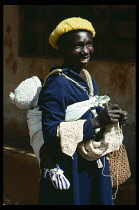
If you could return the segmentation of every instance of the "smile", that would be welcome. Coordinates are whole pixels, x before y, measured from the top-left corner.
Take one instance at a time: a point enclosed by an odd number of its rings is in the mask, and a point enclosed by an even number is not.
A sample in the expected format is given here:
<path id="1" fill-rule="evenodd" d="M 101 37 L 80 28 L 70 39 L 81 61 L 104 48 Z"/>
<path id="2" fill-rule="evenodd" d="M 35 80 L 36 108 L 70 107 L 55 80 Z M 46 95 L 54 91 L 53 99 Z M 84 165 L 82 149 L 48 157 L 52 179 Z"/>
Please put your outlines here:
<path id="1" fill-rule="evenodd" d="M 85 63 L 89 61 L 89 57 L 85 58 L 80 58 L 80 61 L 84 63 Z"/>

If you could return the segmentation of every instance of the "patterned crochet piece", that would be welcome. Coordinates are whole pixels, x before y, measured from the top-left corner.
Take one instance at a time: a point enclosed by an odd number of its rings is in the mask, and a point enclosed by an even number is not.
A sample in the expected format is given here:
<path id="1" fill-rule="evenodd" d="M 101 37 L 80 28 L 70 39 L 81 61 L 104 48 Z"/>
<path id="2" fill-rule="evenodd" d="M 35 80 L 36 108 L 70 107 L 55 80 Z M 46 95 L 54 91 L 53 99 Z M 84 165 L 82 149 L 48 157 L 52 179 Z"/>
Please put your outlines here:
<path id="1" fill-rule="evenodd" d="M 21 82 L 15 90 L 13 94 L 11 91 L 9 96 L 11 103 L 15 104 L 18 108 L 23 109 L 28 109 L 33 108 L 37 106 L 39 94 L 42 87 L 40 79 L 36 76 L 32 76 L 32 77 L 25 80 Z"/>
<path id="2" fill-rule="evenodd" d="M 86 120 L 76 120 L 78 121 L 70 122 L 61 122 L 59 126 L 58 127 L 57 131 L 57 135 L 60 139 L 61 148 L 62 152 L 72 157 L 76 150 L 78 143 L 82 141 L 83 139 L 83 125 Z"/>

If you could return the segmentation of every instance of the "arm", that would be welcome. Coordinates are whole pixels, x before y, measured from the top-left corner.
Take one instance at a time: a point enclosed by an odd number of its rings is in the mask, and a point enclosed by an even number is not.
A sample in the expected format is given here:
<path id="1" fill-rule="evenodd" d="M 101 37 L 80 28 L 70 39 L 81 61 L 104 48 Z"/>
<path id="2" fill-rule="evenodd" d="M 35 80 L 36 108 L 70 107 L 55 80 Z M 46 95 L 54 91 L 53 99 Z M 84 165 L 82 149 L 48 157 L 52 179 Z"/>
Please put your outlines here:
<path id="1" fill-rule="evenodd" d="M 125 125 L 127 122 L 128 117 L 128 113 L 126 111 L 122 111 L 118 105 L 116 104 L 112 104 L 104 108 L 100 106 L 98 107 L 97 108 L 98 115 L 97 117 L 92 119 L 91 122 L 92 120 L 92 125 L 94 129 L 101 128 L 103 128 L 108 125 L 119 121 L 120 125 Z M 92 77 L 92 81 L 94 90 L 94 95 L 98 95 L 98 87 L 96 82 Z"/>

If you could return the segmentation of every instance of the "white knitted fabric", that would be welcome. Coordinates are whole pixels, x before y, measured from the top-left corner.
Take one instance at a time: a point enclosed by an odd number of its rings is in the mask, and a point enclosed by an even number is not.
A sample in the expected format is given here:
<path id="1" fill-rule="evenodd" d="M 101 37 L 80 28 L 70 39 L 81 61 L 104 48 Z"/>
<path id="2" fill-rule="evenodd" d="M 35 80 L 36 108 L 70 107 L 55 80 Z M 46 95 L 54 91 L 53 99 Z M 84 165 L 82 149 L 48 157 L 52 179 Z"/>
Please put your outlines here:
<path id="1" fill-rule="evenodd" d="M 122 130 L 119 125 L 119 122 L 114 123 L 116 124 L 106 126 L 106 129 L 103 135 L 103 138 L 98 142 L 97 142 L 93 140 L 83 141 L 78 144 L 78 150 L 81 156 L 85 158 L 86 160 L 91 161 L 97 160 L 99 158 L 114 151 L 119 150 L 121 143 L 122 145 L 123 139 L 123 134 Z"/>
<path id="2" fill-rule="evenodd" d="M 40 79 L 36 76 L 32 76 L 32 77 L 25 80 L 21 82 L 15 90 L 13 94 L 11 91 L 9 97 L 11 102 L 17 106 L 18 108 L 23 109 L 28 109 L 33 108 L 37 106 L 39 94 L 42 87 Z"/>
<path id="3" fill-rule="evenodd" d="M 57 129 L 57 135 L 60 139 L 60 143 L 62 152 L 72 157 L 75 152 L 79 142 L 81 142 L 83 139 L 83 128 L 84 122 L 87 120 L 76 120 L 78 121 L 68 122 L 61 122 Z"/>

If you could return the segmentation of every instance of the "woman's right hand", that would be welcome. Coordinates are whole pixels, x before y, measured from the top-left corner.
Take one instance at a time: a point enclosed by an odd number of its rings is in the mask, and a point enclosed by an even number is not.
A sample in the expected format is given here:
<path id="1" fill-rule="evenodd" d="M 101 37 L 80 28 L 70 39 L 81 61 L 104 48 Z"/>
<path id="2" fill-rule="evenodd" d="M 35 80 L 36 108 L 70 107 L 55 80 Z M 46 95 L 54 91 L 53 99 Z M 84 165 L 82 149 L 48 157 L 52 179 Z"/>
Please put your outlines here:
<path id="1" fill-rule="evenodd" d="M 94 129 L 98 128 L 105 127 L 110 124 L 120 121 L 121 119 L 125 119 L 126 122 L 127 113 L 126 111 L 122 111 L 118 105 L 116 104 L 112 104 L 108 106 L 103 109 L 98 115 L 98 116 L 92 119 L 92 125 Z"/>

